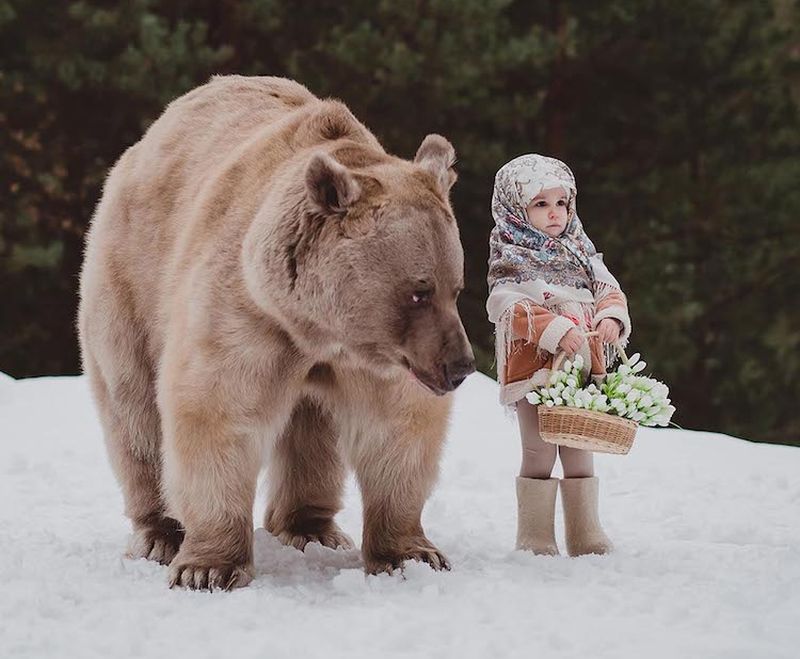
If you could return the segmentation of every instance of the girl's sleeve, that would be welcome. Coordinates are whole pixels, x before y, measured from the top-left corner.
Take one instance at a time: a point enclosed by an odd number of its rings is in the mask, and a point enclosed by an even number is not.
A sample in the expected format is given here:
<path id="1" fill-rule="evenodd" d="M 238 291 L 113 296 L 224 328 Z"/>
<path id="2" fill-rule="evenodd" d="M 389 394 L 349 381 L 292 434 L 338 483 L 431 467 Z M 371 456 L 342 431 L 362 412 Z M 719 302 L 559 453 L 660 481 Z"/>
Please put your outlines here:
<path id="1" fill-rule="evenodd" d="M 604 264 L 602 258 L 602 254 L 598 253 L 590 259 L 595 277 L 595 315 L 593 321 L 594 330 L 604 318 L 611 318 L 617 321 L 621 326 L 620 341 L 623 345 L 627 342 L 632 330 L 630 316 L 628 310 L 627 299 L 619 284 Z"/>
<path id="2" fill-rule="evenodd" d="M 571 329 L 575 328 L 575 324 L 566 317 L 555 314 L 543 307 L 526 300 L 515 304 L 510 311 L 513 315 L 511 326 L 514 339 L 536 344 L 538 348 L 542 349 L 554 354 L 557 352 L 559 343 L 566 333 Z"/>

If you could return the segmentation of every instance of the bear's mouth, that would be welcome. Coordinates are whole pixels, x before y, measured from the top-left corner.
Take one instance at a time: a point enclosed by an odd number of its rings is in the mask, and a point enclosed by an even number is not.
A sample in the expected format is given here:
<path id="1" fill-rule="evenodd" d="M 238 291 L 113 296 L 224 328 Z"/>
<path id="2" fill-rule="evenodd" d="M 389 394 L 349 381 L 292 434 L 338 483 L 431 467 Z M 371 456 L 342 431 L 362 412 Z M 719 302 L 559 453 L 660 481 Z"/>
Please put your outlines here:
<path id="1" fill-rule="evenodd" d="M 403 366 L 408 372 L 412 380 L 413 380 L 420 386 L 430 393 L 439 396 L 445 395 L 448 391 L 437 384 L 427 373 L 419 371 L 414 368 L 406 357 L 402 357 L 401 362 Z"/>

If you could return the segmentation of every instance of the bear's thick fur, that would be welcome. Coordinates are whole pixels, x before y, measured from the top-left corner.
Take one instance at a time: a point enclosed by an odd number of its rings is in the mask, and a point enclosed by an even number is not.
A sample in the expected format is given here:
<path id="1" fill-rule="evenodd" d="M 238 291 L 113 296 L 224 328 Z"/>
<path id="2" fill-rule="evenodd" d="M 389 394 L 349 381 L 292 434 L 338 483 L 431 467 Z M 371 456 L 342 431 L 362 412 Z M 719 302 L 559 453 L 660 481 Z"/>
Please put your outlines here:
<path id="1" fill-rule="evenodd" d="M 269 503 L 264 526 L 284 542 L 302 548 L 311 540 L 333 547 L 352 544 L 333 519 L 341 504 L 346 464 L 355 470 L 364 499 L 363 558 L 368 572 L 390 571 L 412 557 L 442 569 L 447 560 L 424 535 L 419 516 L 435 479 L 454 389 L 474 368 L 473 356 L 455 306 L 463 282 L 463 253 L 448 196 L 453 180 L 454 149 L 442 136 L 428 135 L 412 163 L 390 155 L 340 101 L 318 99 L 304 87 L 284 78 L 218 77 L 173 102 L 139 142 L 125 152 L 110 173 L 89 231 L 82 277 L 79 328 L 84 368 L 91 382 L 111 461 L 122 487 L 133 531 L 129 554 L 170 564 L 170 583 L 195 588 L 244 586 L 252 578 L 252 511 L 259 470 L 268 463 Z"/>

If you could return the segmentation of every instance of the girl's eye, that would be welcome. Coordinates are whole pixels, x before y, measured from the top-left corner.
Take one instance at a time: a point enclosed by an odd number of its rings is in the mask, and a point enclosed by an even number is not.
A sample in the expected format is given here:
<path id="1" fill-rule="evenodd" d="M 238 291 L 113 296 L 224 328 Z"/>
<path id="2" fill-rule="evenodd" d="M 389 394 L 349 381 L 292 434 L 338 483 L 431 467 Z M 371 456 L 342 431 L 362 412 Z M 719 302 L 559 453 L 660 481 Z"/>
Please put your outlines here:
<path id="1" fill-rule="evenodd" d="M 558 203 L 558 205 L 563 206 L 567 205 L 566 204 L 565 200 L 559 200 Z"/>
<path id="2" fill-rule="evenodd" d="M 546 205 L 546 202 L 543 200 L 539 200 L 535 205 L 535 206 L 540 207 L 542 207 Z"/>

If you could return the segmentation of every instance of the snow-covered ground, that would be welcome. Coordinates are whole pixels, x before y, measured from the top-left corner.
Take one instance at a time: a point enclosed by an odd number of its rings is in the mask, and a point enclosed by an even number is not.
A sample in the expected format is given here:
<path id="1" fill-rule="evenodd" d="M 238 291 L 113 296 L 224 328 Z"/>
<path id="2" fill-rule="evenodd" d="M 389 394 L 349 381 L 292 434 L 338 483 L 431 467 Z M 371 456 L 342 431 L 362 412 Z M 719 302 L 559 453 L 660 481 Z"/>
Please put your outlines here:
<path id="1" fill-rule="evenodd" d="M 787 658 L 800 656 L 800 449 L 752 444 L 722 435 L 674 430 L 641 430 L 630 456 L 598 456 L 602 517 L 618 551 L 606 557 L 539 557 L 512 551 L 515 533 L 514 475 L 517 464 L 516 428 L 496 403 L 496 384 L 482 375 L 472 375 L 460 389 L 439 484 L 423 517 L 428 536 L 452 559 L 453 571 L 437 574 L 424 565 L 409 564 L 404 576 L 364 577 L 358 552 L 334 551 L 311 544 L 305 553 L 282 546 L 262 529 L 256 532 L 256 577 L 249 587 L 228 593 L 167 590 L 165 567 L 121 558 L 129 529 L 122 512 L 122 499 L 106 459 L 98 424 L 84 378 L 49 378 L 15 381 L 0 374 L 0 657 L 329 657 L 508 657 Z M 339 522 L 353 537 L 360 537 L 360 503 L 352 483 Z"/>

